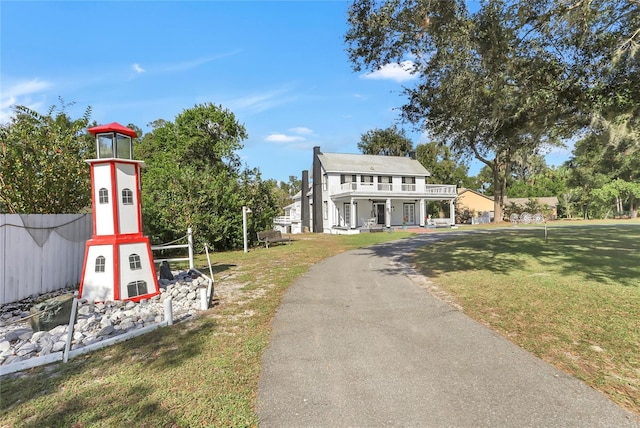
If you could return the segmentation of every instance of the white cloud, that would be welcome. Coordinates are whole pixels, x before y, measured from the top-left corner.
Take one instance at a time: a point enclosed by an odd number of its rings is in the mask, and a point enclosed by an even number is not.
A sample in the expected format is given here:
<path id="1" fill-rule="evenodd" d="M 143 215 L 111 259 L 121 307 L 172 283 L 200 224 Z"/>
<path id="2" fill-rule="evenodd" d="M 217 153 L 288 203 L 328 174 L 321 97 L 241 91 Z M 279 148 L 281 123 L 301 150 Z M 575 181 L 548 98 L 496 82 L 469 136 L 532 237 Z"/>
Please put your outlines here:
<path id="1" fill-rule="evenodd" d="M 229 52 L 210 56 L 202 57 L 191 60 L 162 65 L 158 67 L 159 71 L 164 72 L 171 72 L 184 71 L 196 68 L 204 64 L 220 59 L 228 57 L 238 55 L 241 51 L 239 50 Z"/>
<path id="2" fill-rule="evenodd" d="M 414 62 L 409 60 L 400 62 L 400 64 L 394 63 L 386 64 L 376 71 L 364 74 L 361 77 L 365 79 L 382 80 L 393 80 L 399 83 L 405 81 L 414 79 L 417 77 L 413 74 Z"/>
<path id="3" fill-rule="evenodd" d="M 140 73 L 144 73 L 146 70 L 143 69 L 139 64 L 135 63 L 132 67 L 135 72 Z"/>
<path id="4" fill-rule="evenodd" d="M 295 128 L 290 128 L 289 131 L 301 135 L 312 135 L 313 133 L 314 132 L 310 129 L 305 127 L 293 127 Z"/>
<path id="5" fill-rule="evenodd" d="M 292 91 L 292 87 L 285 87 L 262 93 L 258 93 L 234 99 L 226 103 L 232 111 L 243 110 L 248 111 L 251 113 L 259 113 L 290 102 L 295 101 L 296 97 L 288 94 Z"/>
<path id="6" fill-rule="evenodd" d="M 300 136 L 293 136 L 282 134 L 271 134 L 265 138 L 265 141 L 281 143 L 286 143 L 290 142 L 303 141 L 305 140 L 305 138 Z"/>
<path id="7" fill-rule="evenodd" d="M 16 97 L 18 96 L 27 95 L 43 91 L 51 86 L 51 83 L 44 81 L 42 81 L 36 78 L 29 81 L 20 82 L 12 86 L 7 89 L 3 90 L 4 95 L 12 96 Z"/>
<path id="8" fill-rule="evenodd" d="M 2 87 L 0 102 L 0 123 L 7 123 L 12 115 L 11 107 L 18 105 L 23 105 L 29 108 L 36 110 L 42 105 L 42 101 L 33 101 L 32 96 L 43 92 L 52 87 L 52 83 L 35 78 L 35 79 L 22 81 Z M 5 83 L 7 79 L 3 79 Z"/>

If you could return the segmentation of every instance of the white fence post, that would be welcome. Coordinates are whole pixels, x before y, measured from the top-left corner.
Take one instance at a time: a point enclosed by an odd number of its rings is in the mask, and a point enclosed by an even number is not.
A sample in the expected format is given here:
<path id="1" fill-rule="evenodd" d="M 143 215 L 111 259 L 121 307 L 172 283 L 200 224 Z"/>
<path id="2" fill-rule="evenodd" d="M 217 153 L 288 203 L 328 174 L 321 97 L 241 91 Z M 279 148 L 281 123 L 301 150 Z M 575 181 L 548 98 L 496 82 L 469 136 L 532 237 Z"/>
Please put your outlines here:
<path id="1" fill-rule="evenodd" d="M 169 297 L 164 300 L 164 316 L 165 320 L 168 326 L 173 325 L 172 306 L 172 299 L 173 298 Z"/>
<path id="2" fill-rule="evenodd" d="M 193 246 L 193 242 L 192 229 L 190 226 L 187 231 L 188 246 L 189 256 L 189 267 L 192 271 L 194 269 L 194 265 Z"/>
<path id="3" fill-rule="evenodd" d="M 71 347 L 71 343 L 73 338 L 75 321 L 76 321 L 76 316 L 78 304 L 78 297 L 79 293 L 77 290 L 74 295 L 68 328 L 67 336 L 63 358 L 63 362 L 66 363 L 68 360 Z"/>
<path id="4" fill-rule="evenodd" d="M 171 261 L 189 261 L 189 267 L 192 271 L 194 268 L 194 260 L 193 241 L 192 230 L 190 226 L 187 231 L 187 235 L 175 240 L 165 244 L 155 245 L 151 245 L 151 251 L 169 250 L 167 249 L 188 248 L 188 257 L 175 258 L 161 259 L 154 259 L 154 263 L 161 263 L 164 261 L 170 262 Z M 187 238 L 187 244 L 173 244 L 176 242 L 181 241 L 185 238 Z"/>

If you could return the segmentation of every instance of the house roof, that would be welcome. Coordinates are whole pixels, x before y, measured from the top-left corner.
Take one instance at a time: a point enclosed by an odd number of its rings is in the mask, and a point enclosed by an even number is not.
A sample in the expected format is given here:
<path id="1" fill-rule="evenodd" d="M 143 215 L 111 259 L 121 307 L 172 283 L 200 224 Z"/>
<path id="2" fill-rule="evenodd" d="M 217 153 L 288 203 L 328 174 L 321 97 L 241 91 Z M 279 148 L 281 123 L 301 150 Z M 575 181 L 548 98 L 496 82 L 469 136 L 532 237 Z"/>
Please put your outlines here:
<path id="1" fill-rule="evenodd" d="M 559 201 L 557 197 L 531 197 L 531 198 L 505 198 L 505 205 L 512 203 L 523 206 L 527 204 L 530 199 L 534 200 L 541 204 L 546 205 L 550 207 L 554 207 L 558 205 Z"/>
<path id="2" fill-rule="evenodd" d="M 322 153 L 317 156 L 326 172 L 337 173 L 385 174 L 396 175 L 419 176 L 430 176 L 430 173 L 417 160 L 406 157 L 372 155 L 352 154 Z"/>
<path id="3" fill-rule="evenodd" d="M 457 191 L 459 196 L 466 192 L 470 192 L 487 199 L 493 202 L 494 200 L 494 198 L 481 193 L 471 189 L 465 188 L 458 188 Z"/>
<path id="4" fill-rule="evenodd" d="M 122 125 L 116 122 L 111 122 L 113 123 L 93 127 L 86 129 L 94 136 L 99 133 L 110 132 L 118 132 L 125 135 L 129 136 L 133 138 L 137 138 L 137 133 L 133 130 Z"/>

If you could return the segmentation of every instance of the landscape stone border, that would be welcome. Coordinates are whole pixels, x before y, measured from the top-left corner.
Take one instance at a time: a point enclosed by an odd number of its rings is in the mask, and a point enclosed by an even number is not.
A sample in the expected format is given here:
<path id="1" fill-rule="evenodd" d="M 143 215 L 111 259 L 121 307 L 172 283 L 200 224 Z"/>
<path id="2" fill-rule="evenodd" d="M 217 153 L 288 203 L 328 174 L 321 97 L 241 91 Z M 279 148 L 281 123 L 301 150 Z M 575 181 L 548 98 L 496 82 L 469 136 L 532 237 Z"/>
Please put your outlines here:
<path id="1" fill-rule="evenodd" d="M 207 287 L 209 280 L 195 271 L 175 272 L 173 280 L 159 279 L 161 293 L 153 298 L 136 303 L 131 301 L 122 301 L 95 303 L 83 299 L 79 299 L 71 349 L 75 350 L 137 330 L 164 322 L 165 310 L 165 301 L 171 297 L 173 320 L 180 321 L 192 316 L 201 308 L 199 289 Z M 45 295 L 35 296 L 16 302 L 0 306 L 0 366 L 7 366 L 37 357 L 42 357 L 64 350 L 68 334 L 68 325 L 60 325 L 48 331 L 40 331 L 34 332 L 29 323 L 30 307 L 43 300 L 75 291 L 71 289 L 62 289 Z"/>

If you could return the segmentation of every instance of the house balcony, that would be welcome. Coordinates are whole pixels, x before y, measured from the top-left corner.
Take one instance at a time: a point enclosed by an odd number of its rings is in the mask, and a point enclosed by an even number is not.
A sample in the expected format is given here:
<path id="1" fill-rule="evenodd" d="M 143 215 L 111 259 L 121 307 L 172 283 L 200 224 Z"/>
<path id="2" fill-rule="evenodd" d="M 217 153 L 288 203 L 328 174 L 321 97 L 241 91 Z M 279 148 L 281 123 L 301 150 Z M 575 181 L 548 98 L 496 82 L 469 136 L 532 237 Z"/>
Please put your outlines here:
<path id="1" fill-rule="evenodd" d="M 436 200 L 443 200 L 457 198 L 457 189 L 455 185 L 432 184 L 421 185 L 413 184 L 370 183 L 351 182 L 342 184 L 338 187 L 332 188 L 331 198 L 351 197 L 362 198 L 392 198 L 397 199 L 406 198 Z"/>
<path id="2" fill-rule="evenodd" d="M 279 225 L 290 225 L 292 224 L 292 220 L 291 216 L 278 216 L 274 218 L 273 223 Z"/>

